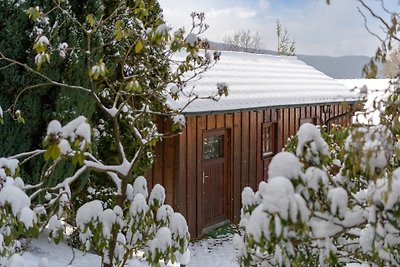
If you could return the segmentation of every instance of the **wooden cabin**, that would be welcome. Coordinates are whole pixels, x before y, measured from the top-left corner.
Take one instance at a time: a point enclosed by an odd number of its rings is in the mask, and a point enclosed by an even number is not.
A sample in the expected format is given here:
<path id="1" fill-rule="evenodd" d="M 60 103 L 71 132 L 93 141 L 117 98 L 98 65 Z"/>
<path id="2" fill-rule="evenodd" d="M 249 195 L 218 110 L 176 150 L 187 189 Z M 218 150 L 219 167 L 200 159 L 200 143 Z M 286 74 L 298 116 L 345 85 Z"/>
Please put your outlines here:
<path id="1" fill-rule="evenodd" d="M 226 82 L 230 88 L 229 97 L 224 97 L 218 102 L 211 100 L 196 100 L 185 109 L 186 127 L 179 136 L 166 139 L 158 145 L 153 167 L 148 176 L 150 186 L 159 183 L 165 186 L 167 194 L 167 202 L 186 217 L 192 237 L 199 237 L 206 230 L 229 221 L 236 222 L 240 221 L 241 193 L 244 187 L 249 186 L 256 190 L 260 181 L 266 180 L 268 167 L 273 156 L 283 148 L 288 138 L 295 134 L 302 123 L 309 122 L 316 124 L 333 123 L 347 125 L 351 123 L 350 109 L 357 99 L 357 95 L 341 84 L 294 57 L 262 55 L 233 52 L 223 52 L 220 62 L 196 83 L 195 91 L 201 95 L 206 95 L 216 88 L 217 82 Z M 171 101 L 171 107 L 178 108 L 184 106 L 189 101 L 182 96 L 178 102 Z"/>

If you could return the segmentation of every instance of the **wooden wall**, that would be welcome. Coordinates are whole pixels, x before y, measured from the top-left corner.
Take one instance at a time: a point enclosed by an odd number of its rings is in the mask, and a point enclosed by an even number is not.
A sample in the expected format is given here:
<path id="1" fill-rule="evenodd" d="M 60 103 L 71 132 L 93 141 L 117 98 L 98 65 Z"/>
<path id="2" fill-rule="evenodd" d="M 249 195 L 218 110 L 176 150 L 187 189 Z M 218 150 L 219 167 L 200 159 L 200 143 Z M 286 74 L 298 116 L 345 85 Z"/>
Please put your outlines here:
<path id="1" fill-rule="evenodd" d="M 300 125 L 300 118 L 316 118 L 317 124 L 323 124 L 329 119 L 346 112 L 346 108 L 339 104 L 332 104 L 329 111 L 321 106 L 312 106 L 294 107 L 282 109 L 271 109 L 224 114 L 193 116 L 186 116 L 186 126 L 181 135 L 174 138 L 166 139 L 157 146 L 156 157 L 152 169 L 148 175 L 149 187 L 157 183 L 164 185 L 167 193 L 167 203 L 171 204 L 176 211 L 180 212 L 186 217 L 192 237 L 200 236 L 203 229 L 202 193 L 203 153 L 203 131 L 217 129 L 229 129 L 230 137 L 230 169 L 228 177 L 228 194 L 229 198 L 228 209 L 228 218 L 236 223 L 240 220 L 241 198 L 241 193 L 244 187 L 249 186 L 256 190 L 260 181 L 266 180 L 269 161 L 262 158 L 261 143 L 261 127 L 263 122 L 277 122 L 278 132 L 278 152 L 282 149 L 289 137 L 295 135 Z M 351 125 L 351 115 L 331 122 L 336 124 Z"/>

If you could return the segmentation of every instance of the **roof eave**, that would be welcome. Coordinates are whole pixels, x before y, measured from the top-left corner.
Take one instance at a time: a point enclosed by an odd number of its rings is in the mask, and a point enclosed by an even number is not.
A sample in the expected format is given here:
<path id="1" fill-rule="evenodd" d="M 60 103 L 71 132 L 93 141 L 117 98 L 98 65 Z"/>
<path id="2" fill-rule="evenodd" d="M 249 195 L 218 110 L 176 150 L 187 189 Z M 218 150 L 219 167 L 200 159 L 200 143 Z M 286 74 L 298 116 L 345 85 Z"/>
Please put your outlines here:
<path id="1" fill-rule="evenodd" d="M 355 103 L 361 101 L 359 100 L 354 99 L 352 100 L 333 101 L 329 102 L 318 102 L 312 103 L 296 104 L 276 105 L 272 105 L 257 107 L 253 107 L 237 109 L 225 110 L 215 110 L 203 111 L 187 112 L 183 111 L 182 114 L 186 116 L 194 116 L 213 115 L 218 114 L 235 113 L 242 112 L 255 111 L 274 108 L 273 109 L 295 108 L 300 107 L 314 106 L 329 105 L 333 104 L 350 103 Z"/>

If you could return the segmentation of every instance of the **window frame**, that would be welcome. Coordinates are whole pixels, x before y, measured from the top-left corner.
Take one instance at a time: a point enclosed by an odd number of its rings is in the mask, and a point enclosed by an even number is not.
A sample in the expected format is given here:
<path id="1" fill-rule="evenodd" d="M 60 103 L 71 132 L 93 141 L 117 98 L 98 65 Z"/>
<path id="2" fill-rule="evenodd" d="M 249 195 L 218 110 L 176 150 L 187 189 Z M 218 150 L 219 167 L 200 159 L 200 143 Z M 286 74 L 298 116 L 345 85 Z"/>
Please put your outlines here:
<path id="1" fill-rule="evenodd" d="M 278 139 L 278 122 L 266 122 L 261 124 L 261 158 L 264 160 L 268 159 L 272 157 L 277 153 L 277 149 L 278 145 L 277 143 Z M 268 140 L 268 146 L 267 148 L 266 138 L 269 137 Z M 268 150 L 264 149 L 268 148 Z M 270 132 L 267 131 L 270 130 Z"/>
<path id="2" fill-rule="evenodd" d="M 213 160 L 221 158 L 224 158 L 225 156 L 226 151 L 225 150 L 225 142 L 226 142 L 224 133 L 218 134 L 220 133 L 218 133 L 214 135 L 204 136 L 203 141 L 203 160 Z M 218 144 L 218 149 L 214 151 L 219 153 L 215 155 L 211 155 L 211 157 L 208 157 L 206 151 L 206 147 L 207 145 L 205 140 L 209 138 L 216 139 L 219 141 Z"/>

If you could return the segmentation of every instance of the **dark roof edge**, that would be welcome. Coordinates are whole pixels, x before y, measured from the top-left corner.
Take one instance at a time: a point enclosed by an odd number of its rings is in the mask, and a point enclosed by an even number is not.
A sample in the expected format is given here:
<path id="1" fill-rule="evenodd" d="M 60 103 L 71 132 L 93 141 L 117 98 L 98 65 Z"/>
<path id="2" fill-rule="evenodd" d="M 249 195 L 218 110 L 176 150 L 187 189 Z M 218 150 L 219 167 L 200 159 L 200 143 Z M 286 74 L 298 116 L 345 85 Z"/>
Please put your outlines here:
<path id="1" fill-rule="evenodd" d="M 256 107 L 250 108 L 252 107 L 246 108 L 227 110 L 208 111 L 192 112 L 182 112 L 183 115 L 187 116 L 212 115 L 216 114 L 233 113 L 241 112 L 254 111 L 262 110 L 267 109 L 271 109 L 271 108 L 275 109 L 280 108 L 278 109 L 285 108 L 295 108 L 299 107 L 316 106 L 327 105 L 345 103 L 355 103 L 361 101 L 359 100 L 345 100 L 341 101 L 325 102 L 321 102 L 302 104 L 297 104 L 289 105 L 291 104 L 283 105 L 279 105 Z"/>

